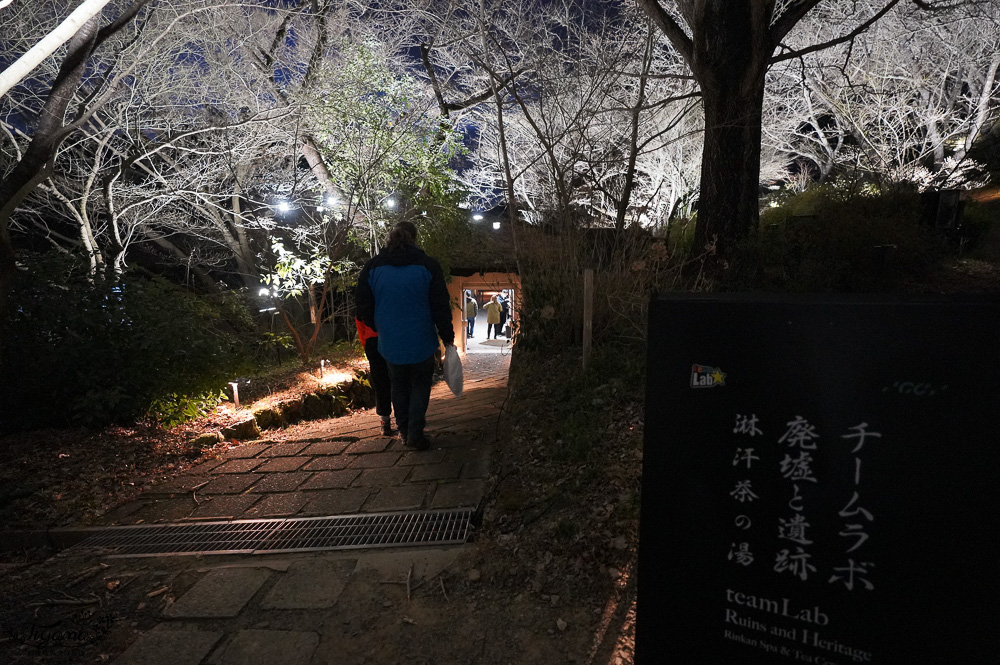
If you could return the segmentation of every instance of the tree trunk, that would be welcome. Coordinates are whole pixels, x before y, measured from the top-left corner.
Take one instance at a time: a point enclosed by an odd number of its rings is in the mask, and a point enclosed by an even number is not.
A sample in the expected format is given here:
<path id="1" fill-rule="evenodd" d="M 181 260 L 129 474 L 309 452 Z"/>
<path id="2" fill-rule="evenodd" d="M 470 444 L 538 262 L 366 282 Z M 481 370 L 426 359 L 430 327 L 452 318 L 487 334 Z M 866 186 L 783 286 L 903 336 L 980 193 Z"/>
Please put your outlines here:
<path id="1" fill-rule="evenodd" d="M 86 63 L 93 49 L 98 33 L 98 23 L 96 18 L 89 19 L 69 42 L 66 55 L 56 79 L 43 107 L 31 141 L 21 159 L 10 173 L 0 181 L 0 312 L 4 308 L 7 289 L 15 271 L 15 258 L 8 227 L 9 221 L 18 205 L 42 182 L 51 174 L 51 161 L 67 134 L 63 129 L 63 117 L 84 73 Z"/>
<path id="2" fill-rule="evenodd" d="M 702 92 L 705 115 L 705 129 L 700 191 L 693 254 L 700 255 L 708 245 L 715 244 L 717 252 L 724 256 L 731 244 L 755 228 L 759 220 L 759 191 L 761 128 L 765 75 L 773 48 L 768 33 L 766 17 L 757 3 L 705 2 L 692 48 L 690 65 Z"/>
<path id="3" fill-rule="evenodd" d="M 762 101 L 764 88 L 762 75 L 759 86 L 754 90 L 743 92 L 730 86 L 710 87 L 703 85 L 705 113 L 705 132 L 701 174 L 701 183 L 693 255 L 699 255 L 710 245 L 715 244 L 718 251 L 724 255 L 731 241 L 739 239 L 755 228 L 759 220 L 759 187 Z"/>

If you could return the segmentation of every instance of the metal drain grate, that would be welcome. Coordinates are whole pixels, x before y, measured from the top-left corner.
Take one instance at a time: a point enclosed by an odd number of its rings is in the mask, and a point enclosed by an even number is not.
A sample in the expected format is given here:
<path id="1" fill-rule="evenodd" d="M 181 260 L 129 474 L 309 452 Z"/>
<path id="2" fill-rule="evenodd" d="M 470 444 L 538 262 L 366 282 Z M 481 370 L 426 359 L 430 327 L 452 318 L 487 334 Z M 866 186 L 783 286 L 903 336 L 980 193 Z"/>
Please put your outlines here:
<path id="1" fill-rule="evenodd" d="M 467 541 L 473 507 L 454 510 L 363 514 L 323 517 L 230 521 L 184 524 L 146 525 L 111 527 L 100 531 L 79 543 L 77 547 L 97 547 L 113 550 L 112 556 L 149 556 L 195 554 L 252 554 L 409 546 L 462 544 Z"/>

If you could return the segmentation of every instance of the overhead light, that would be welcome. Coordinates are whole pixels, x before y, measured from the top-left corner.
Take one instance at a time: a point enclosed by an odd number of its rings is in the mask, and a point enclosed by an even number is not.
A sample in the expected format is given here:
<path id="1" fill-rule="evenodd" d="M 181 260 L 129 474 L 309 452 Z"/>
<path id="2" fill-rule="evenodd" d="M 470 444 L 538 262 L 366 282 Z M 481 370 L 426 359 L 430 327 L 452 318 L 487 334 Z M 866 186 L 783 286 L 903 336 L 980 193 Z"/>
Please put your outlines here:
<path id="1" fill-rule="evenodd" d="M 477 221 L 481 221 L 483 219 L 483 215 L 479 213 L 477 213 L 472 216 L 473 220 Z"/>
<path id="2" fill-rule="evenodd" d="M 395 207 L 396 203 L 394 199 L 390 198 L 385 201 L 385 206 L 390 209 Z"/>
<path id="3" fill-rule="evenodd" d="M 493 229 L 496 230 L 500 229 L 500 225 L 501 225 L 499 221 L 494 221 L 493 224 Z"/>
<path id="4" fill-rule="evenodd" d="M 283 212 L 287 212 L 291 210 L 291 204 L 287 201 L 283 201 L 285 200 L 279 202 L 278 206 L 279 210 Z"/>

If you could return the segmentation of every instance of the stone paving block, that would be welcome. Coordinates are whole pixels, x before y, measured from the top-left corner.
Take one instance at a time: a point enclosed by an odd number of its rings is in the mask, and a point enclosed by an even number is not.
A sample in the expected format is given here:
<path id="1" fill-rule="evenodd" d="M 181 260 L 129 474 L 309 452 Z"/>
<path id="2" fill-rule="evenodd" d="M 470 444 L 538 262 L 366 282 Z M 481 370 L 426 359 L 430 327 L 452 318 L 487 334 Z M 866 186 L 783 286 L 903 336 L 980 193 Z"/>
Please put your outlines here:
<path id="1" fill-rule="evenodd" d="M 147 524 L 179 521 L 189 516 L 197 507 L 190 497 L 156 500 L 152 501 L 129 517 L 129 523 L 134 524 L 141 522 Z"/>
<path id="2" fill-rule="evenodd" d="M 308 455 L 335 455 L 339 454 L 350 445 L 350 442 L 344 441 L 322 441 L 324 442 L 311 443 L 302 453 Z"/>
<path id="3" fill-rule="evenodd" d="M 310 444 L 307 442 L 302 441 L 300 442 L 294 442 L 272 445 L 261 453 L 259 457 L 275 457 L 292 456 L 296 455 Z"/>
<path id="4" fill-rule="evenodd" d="M 464 448 L 452 448 L 447 451 L 448 455 L 448 461 L 459 462 L 469 462 L 481 459 L 491 459 L 494 450 L 492 446 L 473 446 Z"/>
<path id="5" fill-rule="evenodd" d="M 269 444 L 253 444 L 237 446 L 226 451 L 221 455 L 225 460 L 231 460 L 255 457 L 262 452 L 269 448 Z"/>
<path id="6" fill-rule="evenodd" d="M 300 512 L 301 515 L 332 515 L 356 513 L 360 511 L 362 505 L 368 497 L 370 491 L 366 488 L 353 488 L 349 489 L 340 489 L 322 490 L 308 493 L 310 501 Z"/>
<path id="7" fill-rule="evenodd" d="M 198 665 L 222 637 L 225 633 L 213 631 L 183 630 L 153 630 L 143 634 L 118 658 L 114 661 L 114 665 Z"/>
<path id="8" fill-rule="evenodd" d="M 399 466 L 407 466 L 427 464 L 436 464 L 444 461 L 448 453 L 446 450 L 427 450 L 425 451 L 409 451 L 404 453 L 396 465 Z"/>
<path id="9" fill-rule="evenodd" d="M 401 453 L 395 452 L 380 452 L 360 455 L 356 456 L 354 461 L 351 465 L 351 468 L 361 469 L 362 468 L 381 468 L 393 466 L 401 457 Z"/>
<path id="10" fill-rule="evenodd" d="M 260 497 L 260 495 L 219 495 L 204 503 L 190 515 L 191 519 L 211 518 L 232 519 L 248 510 Z"/>
<path id="11" fill-rule="evenodd" d="M 306 471 L 297 471 L 299 472 L 281 473 L 275 473 L 263 474 L 263 478 L 257 484 L 253 486 L 253 492 L 257 493 L 270 492 L 289 492 L 294 490 L 313 474 Z"/>
<path id="12" fill-rule="evenodd" d="M 337 470 L 347 468 L 354 459 L 353 457 L 341 456 L 328 456 L 315 458 L 302 468 L 308 471 L 331 470 Z"/>
<path id="13" fill-rule="evenodd" d="M 383 437 L 378 437 L 363 439 L 350 444 L 344 452 L 346 454 L 352 454 L 375 453 L 385 451 L 389 445 L 394 440 L 390 437 Z"/>
<path id="14" fill-rule="evenodd" d="M 222 654 L 220 665 L 308 665 L 319 642 L 319 634 L 312 632 L 269 630 L 240 630 L 226 646 Z"/>
<path id="15" fill-rule="evenodd" d="M 247 474 L 229 474 L 217 477 L 202 488 L 198 490 L 199 494 L 207 495 L 216 494 L 237 494 L 242 492 L 261 479 L 262 475 L 253 473 Z"/>
<path id="16" fill-rule="evenodd" d="M 464 463 L 462 469 L 460 476 L 461 479 L 486 478 L 489 475 L 490 463 L 489 459 L 480 459 Z"/>
<path id="17" fill-rule="evenodd" d="M 462 468 L 462 464 L 457 462 L 443 462 L 438 464 L 422 465 L 414 467 L 412 473 L 409 478 L 410 482 L 418 482 L 442 480 L 450 480 L 457 479 Z"/>
<path id="18" fill-rule="evenodd" d="M 348 469 L 346 470 L 326 471 L 318 472 L 304 484 L 300 486 L 299 490 L 318 490 L 349 487 L 355 479 L 360 474 L 360 470 Z"/>
<path id="19" fill-rule="evenodd" d="M 301 492 L 288 492 L 264 495 L 263 499 L 254 505 L 240 516 L 241 519 L 250 519 L 287 516 L 295 515 L 309 501 L 309 495 Z"/>
<path id="20" fill-rule="evenodd" d="M 262 609 L 325 609 L 333 607 L 346 585 L 357 564 L 357 560 L 350 559 L 340 560 L 315 560 L 294 562 L 286 573 L 282 575 L 262 602 Z"/>
<path id="21" fill-rule="evenodd" d="M 478 505 L 485 492 L 485 480 L 469 480 L 450 483 L 439 483 L 430 502 L 430 508 L 444 508 L 469 507 Z"/>
<path id="22" fill-rule="evenodd" d="M 190 492 L 193 488 L 203 484 L 209 479 L 205 476 L 199 475 L 183 475 L 143 489 L 143 496 L 150 498 L 158 496 L 166 496 Z"/>
<path id="23" fill-rule="evenodd" d="M 214 459 L 212 460 L 208 460 L 197 465 L 187 470 L 184 474 L 193 475 L 203 475 L 208 473 L 213 469 L 223 464 L 225 460 L 219 459 Z"/>
<path id="24" fill-rule="evenodd" d="M 234 459 L 212 470 L 212 474 L 229 473 L 245 473 L 250 471 L 264 463 L 264 459 Z"/>
<path id="25" fill-rule="evenodd" d="M 436 449 L 451 448 L 470 445 L 470 441 L 467 437 L 458 435 L 448 432 L 442 432 L 431 438 L 432 447 Z"/>
<path id="26" fill-rule="evenodd" d="M 365 469 L 358 478 L 354 479 L 353 486 L 359 487 L 363 486 L 368 487 L 385 487 L 401 484 L 410 472 L 410 469 L 405 467 L 389 467 L 391 468 L 369 469 Z"/>
<path id="27" fill-rule="evenodd" d="M 211 570 L 175 602 L 163 611 L 163 617 L 180 619 L 197 618 L 220 618 L 235 617 L 257 592 L 272 573 L 268 568 L 234 568 Z"/>
<path id="28" fill-rule="evenodd" d="M 401 487 L 391 487 L 382 489 L 365 503 L 364 508 L 365 512 L 376 512 L 402 510 L 415 510 L 421 508 L 426 497 L 433 487 L 432 483 L 423 485 L 412 485 Z"/>
<path id="29" fill-rule="evenodd" d="M 116 507 L 106 513 L 102 521 L 106 523 L 116 523 L 124 521 L 131 517 L 140 510 L 150 503 L 146 501 L 136 500 Z"/>
<path id="30" fill-rule="evenodd" d="M 256 468 L 255 471 L 262 472 L 288 472 L 296 470 L 310 459 L 303 456 L 301 457 L 275 457 L 270 459 L 261 466 Z"/>

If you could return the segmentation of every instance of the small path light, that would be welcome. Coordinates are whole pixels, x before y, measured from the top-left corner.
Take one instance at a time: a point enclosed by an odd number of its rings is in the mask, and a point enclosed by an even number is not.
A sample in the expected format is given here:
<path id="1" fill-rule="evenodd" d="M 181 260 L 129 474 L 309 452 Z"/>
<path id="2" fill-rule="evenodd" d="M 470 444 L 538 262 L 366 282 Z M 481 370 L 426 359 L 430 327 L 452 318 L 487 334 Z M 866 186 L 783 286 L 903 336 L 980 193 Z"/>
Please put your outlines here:
<path id="1" fill-rule="evenodd" d="M 394 199 L 392 198 L 388 198 L 385 202 L 385 207 L 391 209 L 395 207 L 396 203 Z"/>
<path id="2" fill-rule="evenodd" d="M 320 367 L 320 377 L 318 378 L 322 379 L 324 377 L 325 373 L 325 360 L 321 360 Z"/>
<path id="3" fill-rule="evenodd" d="M 477 213 L 472 216 L 473 221 L 480 221 L 484 218 L 482 214 L 478 213 Z"/>
<path id="4" fill-rule="evenodd" d="M 238 390 L 238 382 L 230 382 L 229 384 L 232 388 L 234 404 L 236 409 L 240 409 Z"/>
<path id="5" fill-rule="evenodd" d="M 499 221 L 494 221 L 493 224 L 493 229 L 495 230 L 499 230 L 501 225 Z"/>
<path id="6" fill-rule="evenodd" d="M 281 212 L 287 212 L 291 210 L 291 204 L 287 201 L 283 200 L 278 203 L 278 207 Z"/>

